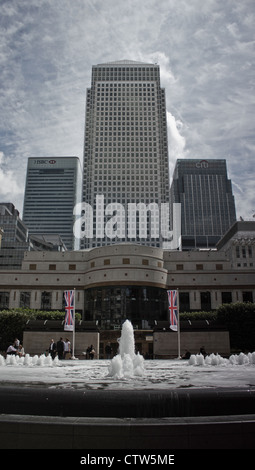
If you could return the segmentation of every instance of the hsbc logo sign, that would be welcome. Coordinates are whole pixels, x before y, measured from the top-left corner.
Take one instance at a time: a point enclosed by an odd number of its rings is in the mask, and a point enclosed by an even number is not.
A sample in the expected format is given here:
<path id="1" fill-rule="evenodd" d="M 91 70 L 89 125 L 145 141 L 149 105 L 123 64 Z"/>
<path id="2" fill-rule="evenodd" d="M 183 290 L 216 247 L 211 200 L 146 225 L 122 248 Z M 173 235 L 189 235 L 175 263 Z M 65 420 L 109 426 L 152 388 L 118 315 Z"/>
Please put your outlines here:
<path id="1" fill-rule="evenodd" d="M 45 159 L 37 159 L 32 162 L 36 165 L 39 165 L 56 164 L 56 160 L 52 159 L 51 160 Z"/>

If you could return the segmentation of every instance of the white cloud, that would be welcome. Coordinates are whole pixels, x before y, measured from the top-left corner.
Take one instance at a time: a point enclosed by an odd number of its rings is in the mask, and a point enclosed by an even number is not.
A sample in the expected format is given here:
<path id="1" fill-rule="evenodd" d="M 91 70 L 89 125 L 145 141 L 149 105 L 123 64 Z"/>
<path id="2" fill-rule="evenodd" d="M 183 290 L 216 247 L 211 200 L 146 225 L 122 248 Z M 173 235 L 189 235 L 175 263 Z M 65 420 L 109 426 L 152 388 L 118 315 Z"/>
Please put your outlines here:
<path id="1" fill-rule="evenodd" d="M 176 120 L 174 116 L 169 112 L 167 112 L 168 137 L 169 161 L 170 176 L 172 176 L 176 160 L 182 158 L 187 158 L 187 153 L 185 149 L 186 143 L 185 138 L 181 135 L 181 131 L 183 127 L 183 123 L 179 120 Z"/>
<path id="2" fill-rule="evenodd" d="M 16 178 L 16 176 L 13 171 L 7 169 L 4 153 L 0 150 L 0 202 L 9 202 L 18 203 L 19 199 L 23 194 L 24 188 L 18 185 Z"/>
<path id="3" fill-rule="evenodd" d="M 42 0 L 38 6 L 38 0 L 2 0 L 0 23 L 0 65 L 1 69 L 0 86 L 0 130 L 1 148 L 5 156 L 0 174 L 19 182 L 15 192 L 24 188 L 27 160 L 28 156 L 59 155 L 78 155 L 82 160 L 86 89 L 90 85 L 92 65 L 110 60 L 129 59 L 156 62 L 160 65 L 162 86 L 166 88 L 166 101 L 168 116 L 170 166 L 174 164 L 176 158 L 188 157 L 199 158 L 226 158 L 234 182 L 246 192 L 245 186 L 251 188 L 254 180 L 254 109 L 255 105 L 254 90 L 255 86 L 254 71 L 254 0 L 234 1 L 208 0 L 204 2 L 197 0 L 161 0 L 118 0 L 75 0 Z M 9 198 L 8 186 L 2 177 L 1 197 Z M 246 194 L 246 207 L 255 203 L 253 194 L 250 189 Z M 245 209 L 241 199 L 237 197 L 237 206 Z"/>

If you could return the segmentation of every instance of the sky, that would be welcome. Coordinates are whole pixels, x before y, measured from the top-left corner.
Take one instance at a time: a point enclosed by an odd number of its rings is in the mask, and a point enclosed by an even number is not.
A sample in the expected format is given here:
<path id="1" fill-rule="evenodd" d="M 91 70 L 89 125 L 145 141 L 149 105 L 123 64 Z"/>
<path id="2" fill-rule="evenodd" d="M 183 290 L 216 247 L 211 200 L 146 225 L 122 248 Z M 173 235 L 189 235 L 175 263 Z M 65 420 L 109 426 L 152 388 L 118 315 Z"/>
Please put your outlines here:
<path id="1" fill-rule="evenodd" d="M 254 175 L 255 133 L 255 73 L 255 15 L 254 0 L 48 0 L 0 0 L 0 201 L 13 202 L 22 215 L 26 170 L 28 157 L 78 156 L 82 162 L 84 139 L 86 89 L 91 86 L 91 65 L 118 60 L 133 60 L 160 64 L 161 85 L 166 91 L 168 129 L 170 178 L 177 158 L 226 159 L 228 175 L 231 180 L 236 204 L 237 217 L 250 218 L 255 214 Z"/>

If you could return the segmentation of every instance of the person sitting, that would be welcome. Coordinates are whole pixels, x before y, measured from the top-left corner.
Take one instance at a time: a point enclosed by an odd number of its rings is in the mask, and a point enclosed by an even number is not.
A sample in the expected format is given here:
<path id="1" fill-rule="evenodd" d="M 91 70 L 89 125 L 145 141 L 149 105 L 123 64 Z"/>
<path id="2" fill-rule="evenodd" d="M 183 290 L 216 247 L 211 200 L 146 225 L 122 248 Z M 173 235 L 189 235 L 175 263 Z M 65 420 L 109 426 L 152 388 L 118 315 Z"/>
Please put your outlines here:
<path id="1" fill-rule="evenodd" d="M 16 350 L 13 345 L 10 345 L 7 349 L 6 353 L 8 354 L 6 355 L 16 355 L 17 352 L 17 348 Z"/>
<path id="2" fill-rule="evenodd" d="M 190 360 L 191 353 L 187 350 L 185 350 L 185 352 L 182 357 L 182 359 L 188 360 L 189 358 Z"/>
<path id="3" fill-rule="evenodd" d="M 202 354 L 205 358 L 207 355 L 207 354 L 203 345 L 200 349 L 200 354 Z"/>
<path id="4" fill-rule="evenodd" d="M 17 351 L 17 355 L 19 355 L 21 357 L 25 356 L 25 352 L 23 347 L 22 344 L 20 344 Z"/>

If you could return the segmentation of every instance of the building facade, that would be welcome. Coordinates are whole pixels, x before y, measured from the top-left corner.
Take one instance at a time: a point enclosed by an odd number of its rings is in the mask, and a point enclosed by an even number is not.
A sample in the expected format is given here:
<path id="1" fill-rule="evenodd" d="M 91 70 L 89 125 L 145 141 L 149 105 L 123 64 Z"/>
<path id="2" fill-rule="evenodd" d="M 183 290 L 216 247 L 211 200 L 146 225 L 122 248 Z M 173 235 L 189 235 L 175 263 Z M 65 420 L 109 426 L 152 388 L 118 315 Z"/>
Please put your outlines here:
<path id="1" fill-rule="evenodd" d="M 0 270 L 12 269 L 17 270 L 21 269 L 21 267 L 24 257 L 25 252 L 30 251 L 65 251 L 66 247 L 61 239 L 58 235 L 33 235 L 29 234 L 28 228 L 20 218 L 19 213 L 12 203 L 0 203 Z"/>
<path id="2" fill-rule="evenodd" d="M 75 205 L 80 202 L 81 196 L 81 175 L 82 177 L 80 162 L 77 157 L 53 157 L 51 158 L 29 158 L 28 161 L 24 201 L 23 216 L 23 220 L 32 235 L 59 235 L 69 250 L 79 249 L 79 239 L 76 239 L 73 233 L 73 228 L 75 220 L 73 213 Z"/>
<path id="3" fill-rule="evenodd" d="M 12 203 L 0 203 L 0 226 L 1 234 L 0 257 L 0 270 L 5 269 L 20 269 L 24 256 L 24 252 L 30 249 L 29 248 L 28 229 L 21 219 L 19 212 Z"/>
<path id="4" fill-rule="evenodd" d="M 128 204 L 144 204 L 147 209 L 150 203 L 157 204 L 160 210 L 162 203 L 169 203 L 169 181 L 167 131 L 165 100 L 165 92 L 160 85 L 160 71 L 158 65 L 122 60 L 93 66 L 91 86 L 87 91 L 84 155 L 83 184 L 83 201 L 94 209 L 93 219 L 88 222 L 93 225 L 92 233 L 84 230 L 82 246 L 86 248 L 108 245 L 121 242 L 132 242 L 152 246 L 162 246 L 161 234 L 155 236 L 150 225 L 152 216 L 150 209 L 143 214 L 132 205 L 132 217 L 127 222 Z M 101 215 L 96 219 L 95 215 L 96 209 Z M 110 215 L 116 217 L 109 222 Z M 159 219 L 154 223 L 159 226 Z M 146 226 L 148 230 L 140 230 Z M 156 216 L 160 218 L 160 212 Z"/>
<path id="5" fill-rule="evenodd" d="M 147 329 L 153 326 L 155 321 L 168 321 L 167 289 L 179 288 L 180 304 L 180 311 L 213 310 L 223 303 L 248 301 L 255 302 L 255 222 L 244 222 L 241 228 L 238 221 L 222 240 L 218 250 L 188 251 L 173 251 L 133 244 L 120 244 L 73 252 L 26 252 L 21 269 L 16 271 L 6 270 L 1 277 L 0 290 L 0 309 L 9 308 L 28 307 L 38 309 L 64 310 L 63 290 L 76 288 L 76 310 L 82 314 L 83 320 L 97 322 L 99 327 L 103 330 L 119 329 L 126 318 L 130 319 L 135 327 Z M 238 258 L 238 245 L 242 258 Z M 244 246 L 246 251 L 241 251 Z"/>
<path id="6" fill-rule="evenodd" d="M 235 205 L 231 182 L 228 178 L 227 173 L 226 161 L 217 159 L 204 160 L 192 159 L 178 159 L 176 163 L 171 186 L 171 199 L 173 203 L 181 203 L 182 230 L 182 250 L 190 250 L 198 248 L 209 248 L 214 247 L 236 220 L 236 216 Z"/>

